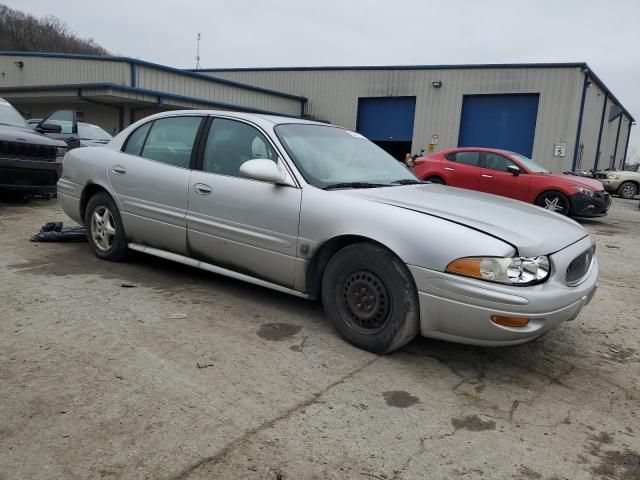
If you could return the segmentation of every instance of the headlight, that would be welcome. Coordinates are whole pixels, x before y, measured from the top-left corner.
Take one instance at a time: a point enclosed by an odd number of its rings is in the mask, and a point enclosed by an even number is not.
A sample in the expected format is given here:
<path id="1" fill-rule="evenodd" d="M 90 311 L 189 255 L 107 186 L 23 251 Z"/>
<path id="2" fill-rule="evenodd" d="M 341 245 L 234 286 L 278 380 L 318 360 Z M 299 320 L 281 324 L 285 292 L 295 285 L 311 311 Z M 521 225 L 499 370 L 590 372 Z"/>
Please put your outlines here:
<path id="1" fill-rule="evenodd" d="M 67 147 L 56 147 L 56 156 L 58 157 L 62 157 L 67 153 L 68 149 Z"/>
<path id="2" fill-rule="evenodd" d="M 593 196 L 594 192 L 588 188 L 577 185 L 571 185 L 572 187 L 573 188 L 577 190 L 581 193 L 588 196 Z"/>
<path id="3" fill-rule="evenodd" d="M 607 176 L 608 179 L 616 180 L 620 179 L 620 175 L 615 173 L 611 173 L 607 174 Z"/>
<path id="4" fill-rule="evenodd" d="M 455 260 L 447 265 L 446 272 L 459 275 L 476 278 L 487 281 L 511 285 L 530 285 L 544 282 L 550 275 L 551 266 L 549 258 L 544 256 L 536 257 L 511 257 L 507 258 L 495 257 L 468 257 Z"/>

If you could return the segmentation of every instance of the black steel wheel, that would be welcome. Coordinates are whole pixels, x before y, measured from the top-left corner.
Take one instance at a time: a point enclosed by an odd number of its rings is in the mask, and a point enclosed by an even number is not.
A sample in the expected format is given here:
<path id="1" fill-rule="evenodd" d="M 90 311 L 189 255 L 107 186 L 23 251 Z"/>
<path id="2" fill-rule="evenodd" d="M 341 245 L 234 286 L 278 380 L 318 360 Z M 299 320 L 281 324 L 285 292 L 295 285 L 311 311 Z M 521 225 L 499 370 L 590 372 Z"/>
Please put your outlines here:
<path id="1" fill-rule="evenodd" d="M 419 330 L 419 310 L 417 293 L 413 279 L 405 264 L 392 253 L 383 247 L 373 243 L 363 242 L 350 245 L 337 252 L 329 262 L 323 276 L 322 285 L 322 296 L 325 312 L 340 335 L 351 343 L 363 349 L 377 353 L 388 353 L 401 347 L 413 339 Z"/>

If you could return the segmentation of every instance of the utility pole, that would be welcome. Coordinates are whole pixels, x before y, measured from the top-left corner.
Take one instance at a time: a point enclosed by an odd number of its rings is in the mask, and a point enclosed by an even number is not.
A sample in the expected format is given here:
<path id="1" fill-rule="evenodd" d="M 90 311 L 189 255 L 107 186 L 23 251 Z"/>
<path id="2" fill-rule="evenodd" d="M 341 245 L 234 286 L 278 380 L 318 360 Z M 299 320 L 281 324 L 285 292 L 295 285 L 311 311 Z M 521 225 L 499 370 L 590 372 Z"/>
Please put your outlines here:
<path id="1" fill-rule="evenodd" d="M 200 68 L 200 47 L 201 33 L 197 33 L 197 44 L 196 61 L 196 70 Z"/>

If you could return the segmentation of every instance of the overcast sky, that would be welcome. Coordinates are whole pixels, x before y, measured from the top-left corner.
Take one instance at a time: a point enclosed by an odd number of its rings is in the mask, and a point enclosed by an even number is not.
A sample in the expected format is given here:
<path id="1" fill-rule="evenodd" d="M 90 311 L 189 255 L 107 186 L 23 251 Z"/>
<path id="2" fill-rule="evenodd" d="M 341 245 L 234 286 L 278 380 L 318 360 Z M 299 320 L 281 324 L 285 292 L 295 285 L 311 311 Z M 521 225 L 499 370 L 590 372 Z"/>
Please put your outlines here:
<path id="1" fill-rule="evenodd" d="M 201 32 L 201 67 L 212 67 L 488 63 L 586 61 L 636 119 L 640 119 L 640 0 L 482 0 L 442 0 L 438 2 L 423 0 L 366 1 L 362 0 L 131 0 L 67 0 L 56 2 L 49 0 L 0 0 L 11 7 L 40 16 L 54 14 L 80 36 L 92 38 L 110 52 L 182 68 L 195 67 L 196 33 Z M 640 127 L 634 126 L 630 144 L 640 152 Z"/>

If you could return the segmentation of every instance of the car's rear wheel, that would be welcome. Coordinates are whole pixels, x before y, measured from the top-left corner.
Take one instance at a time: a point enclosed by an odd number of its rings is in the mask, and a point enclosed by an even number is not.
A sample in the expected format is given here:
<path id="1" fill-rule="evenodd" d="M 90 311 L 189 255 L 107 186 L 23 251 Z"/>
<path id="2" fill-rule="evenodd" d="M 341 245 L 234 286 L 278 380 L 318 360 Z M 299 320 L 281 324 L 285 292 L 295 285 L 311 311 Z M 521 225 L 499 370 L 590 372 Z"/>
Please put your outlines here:
<path id="1" fill-rule="evenodd" d="M 323 275 L 322 288 L 322 296 L 325 312 L 340 335 L 351 343 L 363 349 L 376 353 L 388 353 L 403 346 L 414 338 L 419 330 L 419 308 L 416 288 L 412 276 L 402 261 L 382 246 L 371 243 L 364 242 L 350 245 L 337 252 L 330 261 Z"/>
<path id="2" fill-rule="evenodd" d="M 445 184 L 444 180 L 442 178 L 438 177 L 430 177 L 425 180 L 428 182 L 438 184 Z"/>
<path id="3" fill-rule="evenodd" d="M 618 194 L 623 198 L 627 199 L 631 199 L 635 197 L 638 192 L 638 188 L 635 183 L 628 181 L 624 181 L 620 186 L 618 190 Z"/>
<path id="4" fill-rule="evenodd" d="M 120 261 L 125 258 L 127 251 L 127 244 L 123 226 L 119 212 L 112 198 L 106 192 L 101 192 L 92 196 L 89 201 L 85 213 L 85 225 L 87 229 L 87 237 L 89 242 L 93 248 L 96 255 L 101 258 L 113 261 Z"/>
<path id="5" fill-rule="evenodd" d="M 537 199 L 535 203 L 537 205 L 548 210 L 564 215 L 569 215 L 570 211 L 570 203 L 568 197 L 562 193 L 557 191 L 549 191 L 541 194 Z"/>

